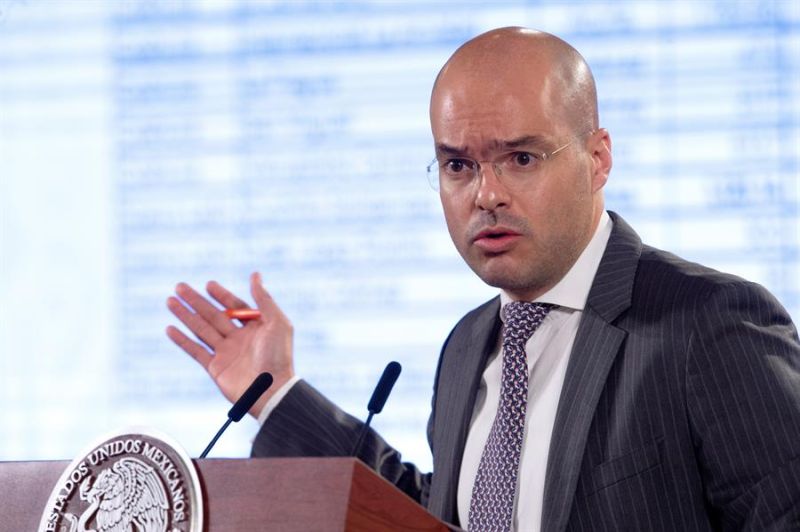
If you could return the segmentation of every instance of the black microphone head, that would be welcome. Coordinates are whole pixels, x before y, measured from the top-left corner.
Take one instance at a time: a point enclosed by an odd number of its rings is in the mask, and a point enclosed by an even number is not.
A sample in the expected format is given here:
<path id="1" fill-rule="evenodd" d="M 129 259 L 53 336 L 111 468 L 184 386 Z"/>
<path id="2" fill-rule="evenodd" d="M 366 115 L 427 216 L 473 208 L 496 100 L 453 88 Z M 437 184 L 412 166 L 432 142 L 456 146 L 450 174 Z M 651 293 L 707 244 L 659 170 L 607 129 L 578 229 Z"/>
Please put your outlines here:
<path id="1" fill-rule="evenodd" d="M 402 369 L 400 364 L 395 361 L 391 361 L 386 367 L 376 387 L 368 404 L 368 411 L 374 414 L 381 412 L 390 393 Z"/>
<path id="2" fill-rule="evenodd" d="M 250 410 L 254 404 L 271 385 L 273 381 L 273 377 L 270 373 L 264 372 L 259 375 L 242 395 L 234 404 L 228 413 L 228 418 L 235 422 L 240 421 L 245 414 Z"/>

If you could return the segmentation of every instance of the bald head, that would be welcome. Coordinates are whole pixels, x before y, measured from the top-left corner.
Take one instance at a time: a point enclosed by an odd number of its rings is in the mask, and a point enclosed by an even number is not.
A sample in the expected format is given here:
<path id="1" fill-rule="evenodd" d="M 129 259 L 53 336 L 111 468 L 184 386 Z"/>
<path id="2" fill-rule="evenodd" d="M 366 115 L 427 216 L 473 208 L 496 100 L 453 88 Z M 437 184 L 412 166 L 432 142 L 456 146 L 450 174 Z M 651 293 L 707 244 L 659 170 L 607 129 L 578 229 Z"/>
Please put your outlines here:
<path id="1" fill-rule="evenodd" d="M 581 55 L 566 42 L 551 34 L 517 27 L 510 27 L 492 30 L 476 37 L 458 48 L 438 74 L 432 91 L 431 112 L 445 92 L 476 88 L 501 95 L 510 91 L 530 91 L 530 96 L 546 106 L 553 119 L 561 120 L 575 135 L 598 128 L 597 98 L 595 85 L 591 70 Z"/>
<path id="2" fill-rule="evenodd" d="M 550 34 L 517 28 L 503 28 L 480 35 L 457 50 L 439 73 L 431 97 L 430 119 L 441 185 L 440 196 L 449 232 L 461 256 L 486 284 L 502 288 L 514 299 L 532 301 L 557 284 L 575 263 L 596 230 L 604 210 L 603 191 L 611 166 L 610 135 L 598 126 L 596 92 L 592 74 L 580 54 L 568 44 Z"/>

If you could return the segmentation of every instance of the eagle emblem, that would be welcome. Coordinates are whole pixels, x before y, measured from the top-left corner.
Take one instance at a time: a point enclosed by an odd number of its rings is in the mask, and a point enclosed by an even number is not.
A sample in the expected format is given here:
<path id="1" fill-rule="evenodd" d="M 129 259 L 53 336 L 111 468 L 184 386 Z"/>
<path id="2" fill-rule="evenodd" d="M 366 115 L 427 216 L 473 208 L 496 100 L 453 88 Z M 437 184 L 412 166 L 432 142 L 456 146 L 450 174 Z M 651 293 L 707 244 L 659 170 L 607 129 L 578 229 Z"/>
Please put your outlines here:
<path id="1" fill-rule="evenodd" d="M 150 429 L 136 427 L 134 431 L 111 434 L 92 444 L 65 469 L 53 489 L 40 519 L 38 532 L 200 532 L 204 531 L 202 491 L 195 466 L 187 454 L 166 436 Z"/>
<path id="2" fill-rule="evenodd" d="M 167 532 L 167 512 L 169 508 L 166 491 L 155 469 L 137 458 L 125 457 L 100 472 L 93 484 L 91 475 L 84 479 L 80 486 L 80 499 L 89 503 L 89 507 L 77 518 L 71 514 L 64 515 L 71 532 Z M 87 528 L 93 520 L 95 528 Z"/>

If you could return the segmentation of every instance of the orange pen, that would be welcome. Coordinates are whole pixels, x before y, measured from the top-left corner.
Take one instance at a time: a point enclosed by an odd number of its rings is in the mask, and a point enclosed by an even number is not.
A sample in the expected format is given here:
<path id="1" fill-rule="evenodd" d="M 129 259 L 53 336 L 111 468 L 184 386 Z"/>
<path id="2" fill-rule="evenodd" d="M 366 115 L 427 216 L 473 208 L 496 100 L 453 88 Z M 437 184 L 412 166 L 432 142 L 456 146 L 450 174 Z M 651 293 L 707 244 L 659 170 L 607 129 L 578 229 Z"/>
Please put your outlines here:
<path id="1" fill-rule="evenodd" d="M 261 315 L 260 311 L 256 309 L 226 309 L 225 312 L 226 316 L 231 319 L 237 319 L 243 321 L 260 319 Z"/>

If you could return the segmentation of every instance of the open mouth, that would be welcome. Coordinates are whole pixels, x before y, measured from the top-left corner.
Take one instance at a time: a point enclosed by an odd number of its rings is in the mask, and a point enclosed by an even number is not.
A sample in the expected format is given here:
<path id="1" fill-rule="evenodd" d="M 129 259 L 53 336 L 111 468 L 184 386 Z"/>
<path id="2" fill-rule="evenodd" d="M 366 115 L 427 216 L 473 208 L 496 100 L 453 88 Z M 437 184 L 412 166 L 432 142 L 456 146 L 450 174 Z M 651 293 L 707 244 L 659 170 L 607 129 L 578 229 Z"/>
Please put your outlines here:
<path id="1" fill-rule="evenodd" d="M 480 232 L 475 238 L 473 242 L 475 246 L 487 252 L 496 253 L 506 251 L 511 248 L 520 237 L 520 234 L 510 230 L 500 230 L 494 229 Z"/>

